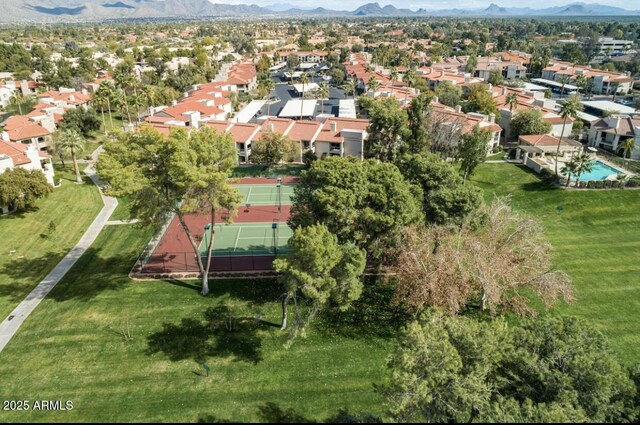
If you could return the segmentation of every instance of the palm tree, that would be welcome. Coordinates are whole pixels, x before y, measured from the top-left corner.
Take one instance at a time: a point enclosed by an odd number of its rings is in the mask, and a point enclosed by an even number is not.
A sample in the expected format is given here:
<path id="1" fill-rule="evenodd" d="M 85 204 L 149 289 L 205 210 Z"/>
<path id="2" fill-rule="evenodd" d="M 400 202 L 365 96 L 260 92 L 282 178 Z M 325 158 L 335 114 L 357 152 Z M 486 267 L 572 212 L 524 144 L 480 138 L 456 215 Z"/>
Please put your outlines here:
<path id="1" fill-rule="evenodd" d="M 411 68 L 409 68 L 405 73 L 404 78 L 403 76 L 403 81 L 407 83 L 409 87 L 411 87 L 414 79 L 415 79 L 416 75 L 415 71 Z"/>
<path id="2" fill-rule="evenodd" d="M 94 100 L 97 95 L 99 98 L 103 98 L 106 103 L 107 109 L 109 114 L 111 129 L 113 129 L 113 121 L 111 103 L 116 91 L 115 86 L 109 81 L 103 81 L 94 95 Z"/>
<path id="3" fill-rule="evenodd" d="M 612 101 L 616 101 L 615 100 L 619 86 L 619 83 L 615 82 L 612 82 L 610 85 L 610 90 L 611 90 L 613 95 L 612 97 Z"/>
<path id="4" fill-rule="evenodd" d="M 575 161 L 572 160 L 568 162 L 561 168 L 561 172 L 567 176 L 567 181 L 566 186 L 568 187 L 570 183 L 571 177 L 573 174 L 575 177 L 577 170 L 577 165 Z"/>
<path id="5" fill-rule="evenodd" d="M 569 80 L 569 77 L 565 75 L 562 75 L 559 80 L 559 83 L 561 83 L 561 91 L 560 96 L 561 100 L 563 98 L 565 85 L 568 84 Z"/>
<path id="6" fill-rule="evenodd" d="M 594 162 L 588 154 L 583 153 L 576 157 L 571 161 L 575 163 L 575 167 L 576 185 L 579 181 L 580 175 L 592 171 L 593 166 Z"/>
<path id="7" fill-rule="evenodd" d="M 126 94 L 122 89 L 117 89 L 114 93 L 116 105 L 120 108 L 122 119 L 124 129 L 124 119 L 125 113 L 130 124 L 132 123 L 131 116 L 129 111 L 129 107 Z"/>
<path id="8" fill-rule="evenodd" d="M 558 176 L 558 160 L 560 149 L 561 144 L 565 131 L 566 122 L 570 118 L 576 118 L 578 111 L 582 109 L 580 103 L 574 98 L 570 98 L 563 103 L 560 108 L 560 115 L 563 119 L 562 131 L 558 141 L 556 153 L 555 168 L 555 175 Z"/>
<path id="9" fill-rule="evenodd" d="M 134 94 L 129 97 L 129 99 L 134 107 L 136 112 L 136 127 L 140 121 L 140 110 L 146 106 L 146 99 L 144 95 L 136 92 L 134 92 Z"/>
<path id="10" fill-rule="evenodd" d="M 510 93 L 506 96 L 505 101 L 507 106 L 508 104 L 510 112 L 512 112 L 514 108 L 517 108 L 518 104 L 518 97 L 516 93 Z"/>
<path id="11" fill-rule="evenodd" d="M 575 84 L 578 88 L 578 93 L 580 93 L 580 90 L 585 88 L 587 83 L 586 78 L 583 74 L 580 74 L 576 76 L 576 82 Z"/>
<path id="12" fill-rule="evenodd" d="M 396 67 L 392 68 L 390 72 L 390 76 L 391 80 L 396 81 L 398 80 L 398 72 L 396 68 L 394 68 Z"/>
<path id="13" fill-rule="evenodd" d="M 309 77 L 307 73 L 302 73 L 300 77 L 300 81 L 302 85 L 301 98 L 302 96 L 301 105 L 301 110 L 300 119 L 302 120 L 303 115 L 304 97 L 305 86 L 309 81 Z"/>
<path id="14" fill-rule="evenodd" d="M 355 96 L 358 84 L 358 80 L 356 78 L 352 78 L 347 81 L 343 87 L 344 90 L 346 94 L 350 94 L 349 93 L 353 94 L 353 99 L 355 99 Z"/>
<path id="15" fill-rule="evenodd" d="M 80 174 L 77 161 L 77 155 L 83 151 L 85 145 L 85 141 L 76 130 L 65 130 L 60 135 L 57 141 L 57 150 L 63 153 L 71 155 L 76 176 L 76 183 L 82 183 L 83 181 Z"/>
<path id="16" fill-rule="evenodd" d="M 620 142 L 618 150 L 622 151 L 623 157 L 623 164 L 626 165 L 627 159 L 630 158 L 632 151 L 637 150 L 637 149 L 635 145 L 635 139 L 633 138 L 628 138 Z"/>
<path id="17" fill-rule="evenodd" d="M 585 90 L 584 90 L 586 95 L 589 100 L 591 99 L 593 92 L 594 85 L 593 78 L 588 78 L 585 83 Z"/>
<path id="18" fill-rule="evenodd" d="M 92 101 L 95 106 L 100 108 L 102 117 L 104 133 L 106 136 L 107 132 L 105 114 L 104 110 L 107 102 L 108 97 L 105 91 L 98 90 L 93 94 Z"/>
<path id="19" fill-rule="evenodd" d="M 320 95 L 321 109 L 321 113 L 324 113 L 324 106 L 323 108 L 324 99 L 328 98 L 330 94 L 330 90 L 329 86 L 326 82 L 322 82 L 319 87 L 318 92 L 319 97 Z"/>
<path id="20" fill-rule="evenodd" d="M 270 115 L 270 95 L 271 91 L 275 88 L 275 83 L 271 78 L 261 81 L 261 84 L 263 88 L 266 92 L 267 108 L 267 115 Z"/>
<path id="21" fill-rule="evenodd" d="M 374 76 L 371 76 L 371 77 L 367 85 L 368 85 L 369 91 L 370 89 L 373 93 L 374 98 L 376 90 L 380 87 L 380 84 Z"/>
<path id="22" fill-rule="evenodd" d="M 156 106 L 158 99 L 158 93 L 156 87 L 150 85 L 146 85 L 141 88 L 141 95 L 145 101 L 145 102 L 149 107 Z"/>
<path id="23" fill-rule="evenodd" d="M 15 90 L 13 94 L 10 98 L 9 101 L 12 106 L 17 106 L 19 111 L 20 115 L 23 115 L 22 108 L 22 103 L 24 102 L 24 98 L 23 94 L 21 90 Z"/>

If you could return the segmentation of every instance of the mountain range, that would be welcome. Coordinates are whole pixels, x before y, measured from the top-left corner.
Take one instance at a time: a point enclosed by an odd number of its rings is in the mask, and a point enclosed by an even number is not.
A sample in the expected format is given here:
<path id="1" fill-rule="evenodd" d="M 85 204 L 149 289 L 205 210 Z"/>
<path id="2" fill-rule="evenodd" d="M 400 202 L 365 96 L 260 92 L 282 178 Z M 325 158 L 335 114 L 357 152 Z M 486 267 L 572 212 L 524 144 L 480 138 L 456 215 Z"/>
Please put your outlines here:
<path id="1" fill-rule="evenodd" d="M 115 19 L 170 18 L 219 17 L 277 17 L 298 16 L 321 17 L 352 17 L 471 16 L 503 17 L 512 16 L 640 16 L 640 10 L 628 10 L 610 6 L 577 2 L 561 6 L 538 9 L 503 7 L 493 3 L 486 8 L 433 10 L 422 8 L 416 11 L 408 9 L 397 8 L 392 5 L 381 6 L 378 2 L 365 4 L 352 11 L 334 10 L 321 7 L 315 8 L 299 8 L 287 3 L 278 3 L 263 7 L 257 5 L 212 3 L 208 0 L 1 0 L 3 12 L 0 16 L 1 23 L 21 22 L 34 22 L 100 20 Z"/>

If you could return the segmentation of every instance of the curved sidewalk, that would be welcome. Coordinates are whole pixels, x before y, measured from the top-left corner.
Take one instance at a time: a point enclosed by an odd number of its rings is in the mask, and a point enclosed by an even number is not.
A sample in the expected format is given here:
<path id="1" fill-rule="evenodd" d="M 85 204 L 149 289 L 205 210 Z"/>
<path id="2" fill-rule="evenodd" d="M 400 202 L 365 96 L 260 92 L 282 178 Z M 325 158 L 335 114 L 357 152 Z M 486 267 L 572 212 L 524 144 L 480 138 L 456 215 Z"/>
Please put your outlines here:
<path id="1" fill-rule="evenodd" d="M 115 210 L 118 203 L 115 198 L 103 195 L 98 176 L 91 163 L 84 171 L 86 175 L 90 177 L 100 192 L 104 206 L 80 240 L 54 268 L 9 315 L 0 325 L 0 352 L 2 351 L 26 319 L 46 296 L 64 276 L 84 253 L 93 243 Z M 92 155 L 95 161 L 102 148 L 98 148 Z"/>

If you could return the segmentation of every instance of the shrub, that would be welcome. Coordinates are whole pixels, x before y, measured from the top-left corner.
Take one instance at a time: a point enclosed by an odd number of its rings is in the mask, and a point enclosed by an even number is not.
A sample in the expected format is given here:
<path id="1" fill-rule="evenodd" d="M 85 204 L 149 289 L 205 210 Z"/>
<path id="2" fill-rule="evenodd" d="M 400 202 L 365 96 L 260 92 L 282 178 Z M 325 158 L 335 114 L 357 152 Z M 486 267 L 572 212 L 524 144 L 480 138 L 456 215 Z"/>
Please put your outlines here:
<path id="1" fill-rule="evenodd" d="M 640 187 L 640 178 L 635 177 L 630 179 L 626 182 L 626 187 L 630 187 L 631 188 L 636 187 Z"/>

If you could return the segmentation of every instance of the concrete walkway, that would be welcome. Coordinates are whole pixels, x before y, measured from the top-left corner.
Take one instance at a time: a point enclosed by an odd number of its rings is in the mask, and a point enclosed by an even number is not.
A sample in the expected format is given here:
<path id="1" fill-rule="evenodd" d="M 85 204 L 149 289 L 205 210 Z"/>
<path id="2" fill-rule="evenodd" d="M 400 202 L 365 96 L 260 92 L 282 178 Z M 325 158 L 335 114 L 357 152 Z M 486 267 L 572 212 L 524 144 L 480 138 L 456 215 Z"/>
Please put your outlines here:
<path id="1" fill-rule="evenodd" d="M 117 199 L 105 195 L 100 191 L 104 206 L 80 240 L 55 267 L 11 313 L 0 325 L 0 352 L 2 351 L 27 318 L 91 245 L 97 237 L 117 206 Z M 101 183 L 92 163 L 84 171 L 99 189 Z M 94 162 L 103 148 L 99 147 L 92 155 Z"/>
<path id="2" fill-rule="evenodd" d="M 135 224 L 141 221 L 138 219 L 131 219 L 129 220 L 111 220 L 106 222 L 105 225 L 122 225 Z"/>

